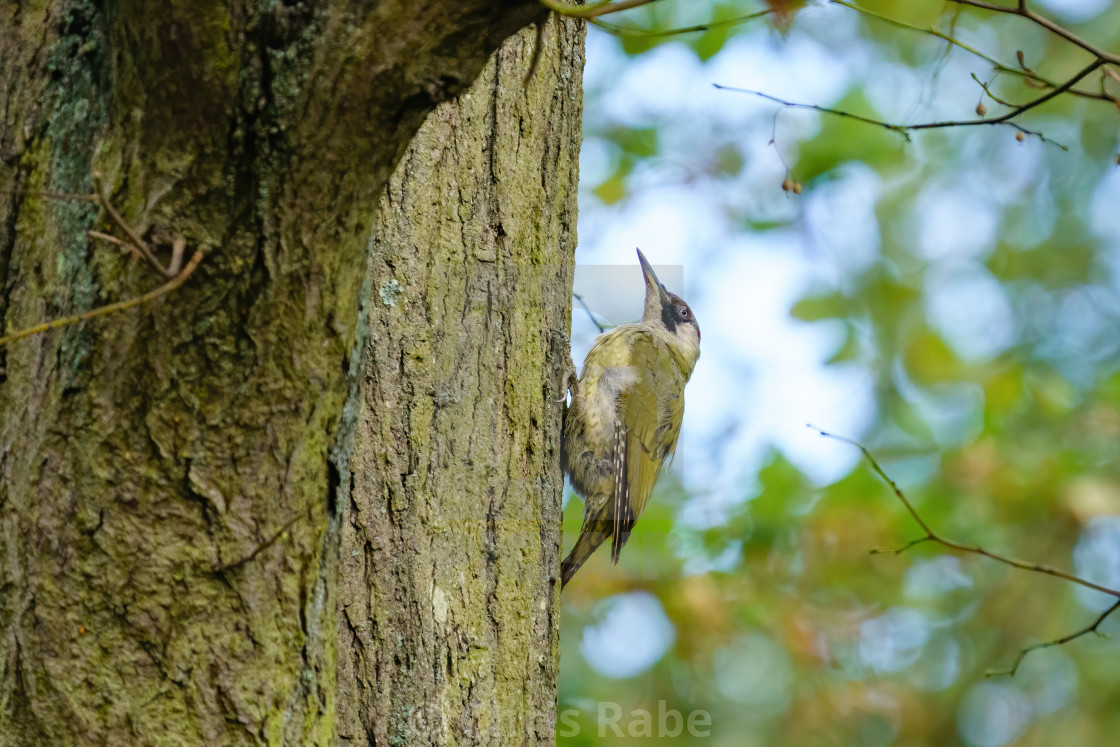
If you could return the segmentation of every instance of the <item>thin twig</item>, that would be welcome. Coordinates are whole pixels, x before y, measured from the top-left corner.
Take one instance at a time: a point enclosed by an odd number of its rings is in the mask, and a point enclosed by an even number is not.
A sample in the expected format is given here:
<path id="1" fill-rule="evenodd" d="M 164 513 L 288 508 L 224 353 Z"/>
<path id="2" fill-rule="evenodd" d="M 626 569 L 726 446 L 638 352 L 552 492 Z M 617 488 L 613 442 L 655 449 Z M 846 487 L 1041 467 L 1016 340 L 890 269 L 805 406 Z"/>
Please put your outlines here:
<path id="1" fill-rule="evenodd" d="M 1059 84 L 1030 69 L 1014 67 L 1001 62 L 988 54 L 969 45 L 952 36 L 933 27 L 924 27 L 908 23 L 857 5 L 846 0 L 829 0 L 834 4 L 842 6 L 900 28 L 912 30 L 931 35 L 944 41 L 990 63 L 994 69 L 1000 72 L 1015 75 L 1050 88 L 1056 88 Z M 1096 93 L 1070 88 L 1069 93 L 1076 96 L 1115 103 L 1116 99 L 1106 93 Z"/>
<path id="2" fill-rule="evenodd" d="M 959 122 L 948 122 L 913 125 L 910 129 L 925 129 L 938 127 L 975 125 L 979 124 L 1008 122 L 1010 119 L 1053 99 L 1072 88 L 1075 84 L 1101 67 L 1105 62 L 1097 58 L 1078 73 L 1061 85 L 1041 96 L 1016 108 L 1010 112 L 992 120 L 971 120 Z"/>
<path id="3" fill-rule="evenodd" d="M 1100 83 L 1101 95 L 1111 101 L 1120 113 L 1120 97 L 1114 96 L 1109 92 L 1107 87 L 1108 77 L 1120 82 L 1120 74 L 1110 67 L 1105 66 L 1102 70 L 1102 74 Z"/>
<path id="4" fill-rule="evenodd" d="M 706 31 L 727 26 L 740 25 L 773 13 L 772 8 L 761 11 L 728 19 L 710 22 L 693 26 L 662 30 L 641 29 L 614 24 L 593 18 L 589 22 L 609 33 L 622 36 L 661 37 Z"/>
<path id="5" fill-rule="evenodd" d="M 1018 105 L 1009 102 L 995 95 L 990 89 L 990 85 L 980 80 L 973 72 L 971 76 L 975 82 L 979 85 L 987 96 L 994 101 L 1006 107 L 1014 108 Z"/>
<path id="6" fill-rule="evenodd" d="M 958 4 L 995 12 L 1020 16 L 1081 48 L 1094 56 L 1102 63 L 1120 65 L 1120 54 L 1110 53 L 1082 39 L 1074 33 L 1026 7 L 1025 3 L 1019 2 L 1016 7 L 1003 6 L 981 0 L 947 0 Z"/>
<path id="7" fill-rule="evenodd" d="M 1012 567 L 1056 577 L 1113 597 L 1120 598 L 1120 589 L 1113 589 L 1053 567 L 1014 558 L 985 550 L 977 545 L 968 545 L 948 539 L 932 530 L 899 487 L 886 473 L 864 445 L 858 441 L 831 433 L 809 424 L 811 428 L 825 438 L 829 438 L 848 443 L 860 450 L 877 475 L 887 483 L 925 534 L 922 538 L 909 542 L 889 552 L 900 553 L 923 542 L 934 542 L 952 550 L 963 552 L 969 552 L 1004 563 Z M 873 554 L 884 550 L 871 550 Z"/>
<path id="8" fill-rule="evenodd" d="M 192 274 L 204 258 L 205 249 L 197 249 L 180 272 L 167 282 L 153 290 L 133 298 L 117 302 L 75 315 L 57 319 L 0 337 L 0 347 L 33 335 L 79 323 L 112 313 L 134 307 L 155 299 L 180 287 Z"/>
<path id="9" fill-rule="evenodd" d="M 991 552 L 978 546 L 966 545 L 944 537 L 934 532 L 920 515 L 898 486 L 882 469 L 866 447 L 854 440 L 825 431 L 810 424 L 808 427 L 816 431 L 822 436 L 847 443 L 859 449 L 874 471 L 887 483 L 921 529 L 925 532 L 925 536 L 894 549 L 888 552 L 900 553 L 918 544 L 929 541 L 935 542 L 953 550 L 980 555 L 1017 568 L 1053 576 L 1115 597 L 1120 598 L 1120 590 L 1107 587 L 1053 567 L 1021 560 Z M 874 554 L 884 550 L 872 550 Z"/>
<path id="10" fill-rule="evenodd" d="M 1105 64 L 1098 58 L 1066 82 L 1043 95 L 998 117 L 987 119 L 931 122 L 907 125 L 894 124 L 844 111 L 816 105 L 791 102 L 758 91 L 714 84 L 717 89 L 750 94 L 772 101 L 786 107 L 809 109 L 852 119 L 893 131 L 901 135 L 909 142 L 909 131 L 983 125 L 1005 125 L 1053 144 L 1065 151 L 1069 148 L 1038 132 L 1024 127 L 1009 120 L 1040 105 L 1068 91 L 1072 86 Z"/>
<path id="11" fill-rule="evenodd" d="M 174 275 L 178 275 L 182 266 L 182 261 L 186 248 L 186 241 L 182 236 L 177 236 L 172 242 L 172 255 L 168 270 Z"/>
<path id="12" fill-rule="evenodd" d="M 857 441 L 825 431 L 808 423 L 807 426 L 823 436 L 849 444 L 859 449 L 875 473 L 884 480 L 918 525 L 926 534 L 890 551 L 897 554 L 926 542 L 934 542 L 952 550 L 979 555 L 1019 569 L 1052 576 L 1117 598 L 1116 602 L 1102 613 L 1092 624 L 1076 632 L 1022 649 L 1011 667 L 1006 670 L 989 671 L 988 676 L 1004 674 L 1014 676 L 1023 659 L 1033 651 L 1057 645 L 1062 645 L 1090 633 L 1098 633 L 1099 626 L 1114 612 L 1120 608 L 1120 590 L 1107 587 L 1050 566 L 1021 560 L 991 552 L 979 546 L 966 545 L 947 538 L 933 531 L 894 481 L 887 475 L 867 448 Z M 884 552 L 883 550 L 871 550 L 872 554 Z"/>
<path id="13" fill-rule="evenodd" d="M 594 313 L 580 294 L 572 293 L 573 297 L 580 305 L 584 309 L 592 323 L 597 327 L 599 333 L 605 332 L 608 328 L 608 326 L 603 324 L 597 320 Z"/>
<path id="14" fill-rule="evenodd" d="M 38 190 L 19 188 L 1 190 L 5 194 L 9 194 L 15 196 L 31 196 L 60 201 L 75 201 L 98 202 L 97 194 L 60 193 Z"/>
<path id="15" fill-rule="evenodd" d="M 1022 662 L 1028 654 L 1034 651 L 1054 646 L 1063 645 L 1083 636 L 1093 633 L 1106 638 L 1099 630 L 1100 625 L 1113 613 L 1120 608 L 1120 599 L 1098 616 L 1093 623 L 1082 629 L 1062 637 L 1046 641 L 1021 649 L 1011 667 L 1003 670 L 990 670 L 984 674 L 989 677 L 1003 675 L 1014 676 Z"/>
<path id="16" fill-rule="evenodd" d="M 130 253 L 139 259 L 146 260 L 142 253 L 130 242 L 126 242 L 114 236 L 95 230 L 88 230 L 87 235 L 91 238 L 101 240 L 116 245 L 122 250 Z"/>
<path id="17" fill-rule="evenodd" d="M 614 2 L 610 0 L 602 0 L 582 6 L 569 5 L 561 0 L 538 0 L 548 9 L 561 15 L 574 18 L 593 19 L 601 16 L 634 8 L 649 4 L 658 0 L 618 0 Z"/>
<path id="18" fill-rule="evenodd" d="M 300 512 L 291 518 L 272 535 L 262 543 L 258 545 L 248 554 L 232 562 L 225 564 L 219 562 L 214 564 L 212 568 L 212 572 L 219 573 L 224 572 L 240 566 L 252 561 L 262 552 L 273 545 L 301 518 L 307 514 Z"/>
<path id="19" fill-rule="evenodd" d="M 896 132 L 909 142 L 910 138 L 908 131 L 911 127 L 893 124 L 841 110 L 833 109 L 814 104 L 791 102 L 756 90 L 713 84 L 716 89 L 754 95 L 789 108 L 809 109 L 841 117 L 853 119 L 868 124 L 881 127 Z"/>
<path id="20" fill-rule="evenodd" d="M 169 267 L 165 267 L 160 263 L 146 243 L 123 218 L 112 205 L 109 198 L 108 189 L 99 172 L 93 172 L 93 180 L 97 189 L 97 197 L 101 206 L 128 237 L 129 241 L 157 272 L 168 278 L 173 278 L 178 273 Z"/>

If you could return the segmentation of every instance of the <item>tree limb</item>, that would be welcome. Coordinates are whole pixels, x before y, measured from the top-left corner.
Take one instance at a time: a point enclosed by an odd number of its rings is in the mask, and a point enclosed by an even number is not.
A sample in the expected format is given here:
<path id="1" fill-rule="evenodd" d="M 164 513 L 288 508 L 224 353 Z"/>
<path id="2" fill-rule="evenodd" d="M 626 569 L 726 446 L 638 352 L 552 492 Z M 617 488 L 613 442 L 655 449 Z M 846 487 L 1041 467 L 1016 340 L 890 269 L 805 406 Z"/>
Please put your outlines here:
<path id="1" fill-rule="evenodd" d="M 1071 634 L 1022 649 L 1011 667 L 1005 670 L 988 671 L 988 676 L 1004 674 L 1014 676 L 1023 659 L 1032 651 L 1067 643 L 1090 633 L 1099 633 L 1099 626 L 1120 607 L 1120 589 L 1113 589 L 1050 566 L 1021 560 L 989 551 L 979 546 L 966 545 L 940 535 L 932 529 L 897 485 L 884 471 L 866 447 L 854 440 L 825 431 L 810 424 L 808 426 L 824 437 L 847 443 L 859 449 L 875 473 L 886 482 L 914 520 L 926 534 L 890 551 L 898 554 L 919 544 L 933 542 L 955 551 L 983 556 L 1012 567 L 1055 577 L 1117 598 L 1116 602 L 1100 614 L 1092 624 Z M 870 552 L 877 554 L 885 551 L 877 549 Z"/>
<path id="2" fill-rule="evenodd" d="M 603 0 L 585 5 L 579 6 L 570 5 L 562 0 L 540 0 L 541 4 L 550 10 L 564 16 L 585 19 L 593 19 L 601 16 L 634 8 L 649 4 L 658 0 Z"/>
<path id="3" fill-rule="evenodd" d="M 990 670 L 986 672 L 986 676 L 1008 675 L 1013 677 L 1024 659 L 1030 652 L 1054 646 L 1063 645 L 1083 636 L 1094 633 L 1103 637 L 1105 635 L 1099 632 L 1099 626 L 1114 612 L 1120 607 L 1120 599 L 1101 613 L 1091 624 L 1080 630 L 1062 637 L 1046 641 L 1021 649 L 1011 667 L 1003 670 Z"/>
<path id="4" fill-rule="evenodd" d="M 216 562 L 212 567 L 212 571 L 216 573 L 222 573 L 241 566 L 252 561 L 262 552 L 272 546 L 301 518 L 307 515 L 303 511 L 292 517 L 287 521 L 267 539 L 253 548 L 248 554 L 228 563 Z"/>
<path id="5" fill-rule="evenodd" d="M 998 119 L 957 122 L 943 122 L 914 125 L 899 125 L 845 111 L 817 105 L 786 101 L 774 96 L 753 90 L 713 84 L 717 89 L 750 94 L 780 104 L 784 107 L 808 109 L 837 116 L 851 119 L 890 130 L 902 136 L 909 143 L 911 139 L 909 131 L 919 129 L 944 128 L 957 126 L 989 124 L 993 125 L 1004 124 L 1026 134 L 1033 135 L 1043 141 L 1048 142 L 1064 150 L 1068 150 L 1068 147 L 1046 136 L 1042 133 L 1002 119 Z"/>
<path id="6" fill-rule="evenodd" d="M 592 323 L 598 329 L 599 333 L 605 332 L 611 325 L 609 326 L 599 321 L 581 294 L 573 293 L 572 296 L 584 310 Z"/>
<path id="7" fill-rule="evenodd" d="M 995 12 L 1020 16 L 1081 48 L 1094 56 L 1102 63 L 1120 65 L 1120 55 L 1108 52 L 1086 41 L 1067 29 L 1047 18 L 1029 9 L 1025 2 L 1021 1 L 1014 7 L 1000 5 L 982 0 L 947 0 L 958 4 Z"/>
<path id="8" fill-rule="evenodd" d="M 79 323 L 112 313 L 125 310 L 153 300 L 180 287 L 198 267 L 205 255 L 205 249 L 196 249 L 190 259 L 178 274 L 162 285 L 142 295 L 96 308 L 80 314 L 56 319 L 0 337 L 0 347 L 33 335 Z"/>
<path id="9" fill-rule="evenodd" d="M 743 24 L 773 13 L 772 8 L 761 11 L 732 18 L 686 27 L 663 30 L 642 29 L 613 24 L 594 18 L 590 19 L 589 22 L 609 33 L 620 36 L 665 37 L 675 35 L 707 31 L 711 29 Z"/>
<path id="10" fill-rule="evenodd" d="M 846 0 L 829 0 L 834 4 L 839 5 L 900 28 L 921 32 L 943 40 L 989 63 L 999 72 L 1014 75 L 1050 88 L 1057 88 L 1060 84 L 1032 70 L 1022 67 L 1014 67 L 1001 62 L 992 56 L 961 41 L 950 34 L 941 31 L 933 27 L 923 27 L 908 23 L 860 6 Z M 1068 93 L 1079 97 L 1116 103 L 1116 98 L 1104 92 L 1096 93 L 1071 88 Z"/>
<path id="11" fill-rule="evenodd" d="M 96 197 L 98 202 L 114 222 L 125 233 L 129 240 L 129 244 L 158 272 L 166 278 L 172 278 L 176 276 L 179 270 L 174 260 L 170 266 L 164 267 L 158 260 L 147 244 L 125 220 L 113 206 L 109 198 L 108 189 L 99 172 L 93 172 L 93 178 L 96 188 Z"/>
<path id="12" fill-rule="evenodd" d="M 1011 121 L 1015 117 L 1053 99 L 1072 88 L 1075 84 L 1105 64 L 1102 59 L 1095 59 L 1087 66 L 1064 83 L 1033 100 L 1021 105 L 998 117 L 987 119 L 942 121 L 905 125 L 889 123 L 868 117 L 817 105 L 791 102 L 757 91 L 714 84 L 717 89 L 751 94 L 791 108 L 805 108 L 853 119 L 888 129 L 900 134 L 909 141 L 909 132 L 927 129 L 939 129 L 983 125 L 1004 125 L 1009 126 L 1023 133 L 1032 135 L 1056 145 L 1064 150 L 1069 148 L 1036 131 L 1031 130 Z"/>

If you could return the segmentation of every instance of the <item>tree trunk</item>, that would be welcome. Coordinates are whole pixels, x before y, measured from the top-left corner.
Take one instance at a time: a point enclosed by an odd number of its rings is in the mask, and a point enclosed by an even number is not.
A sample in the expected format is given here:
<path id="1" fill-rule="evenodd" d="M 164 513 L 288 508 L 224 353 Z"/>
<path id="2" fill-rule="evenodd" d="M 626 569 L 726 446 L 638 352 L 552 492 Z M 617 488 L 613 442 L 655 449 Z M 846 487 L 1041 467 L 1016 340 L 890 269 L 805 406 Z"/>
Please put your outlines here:
<path id="1" fill-rule="evenodd" d="M 379 494 L 390 518 L 379 517 L 373 494 L 349 489 L 350 430 L 342 426 L 371 220 L 396 163 L 429 110 L 465 88 L 504 38 L 540 16 L 535 0 L 408 0 L 244 4 L 229 0 L 0 0 L 0 322 L 5 333 L 146 292 L 167 279 L 116 246 L 88 236 L 90 228 L 126 238 L 88 195 L 102 173 L 114 205 L 166 264 L 173 243 L 208 253 L 184 286 L 146 305 L 0 347 L 0 744 L 328 744 L 339 734 L 376 736 L 388 708 L 414 697 L 394 688 L 399 672 L 441 648 L 417 637 L 426 610 L 449 627 L 428 629 L 463 636 L 437 644 L 468 657 L 446 663 L 457 684 L 478 676 L 484 699 L 510 697 L 511 683 L 527 683 L 527 664 L 506 656 L 541 651 L 545 666 L 532 682 L 547 685 L 554 673 L 551 597 L 541 584 L 555 563 L 555 414 L 543 402 L 558 395 L 555 372 L 528 368 L 549 353 L 544 338 L 564 321 L 571 242 L 558 246 L 557 223 L 574 225 L 571 120 L 555 136 L 538 177 L 565 183 L 542 185 L 530 220 L 495 242 L 490 265 L 482 243 L 467 273 L 450 265 L 454 254 L 428 255 L 436 246 L 378 248 L 395 262 L 394 269 L 375 257 L 367 393 L 398 380 L 401 411 L 388 403 L 360 431 L 356 477 Z M 466 519 L 497 511 L 484 537 L 494 555 L 490 566 L 462 566 L 466 582 L 435 577 L 444 599 L 433 592 L 403 621 L 384 595 L 403 604 L 403 568 L 407 546 L 419 553 L 421 535 L 431 538 L 423 558 L 468 563 L 469 531 L 458 526 L 465 552 L 453 558 L 435 551 L 451 524 L 417 503 L 461 489 L 455 507 L 480 490 Z M 494 417 L 471 445 L 470 456 L 447 436 L 467 438 L 443 349 L 487 351 L 489 367 L 520 367 L 478 376 L 481 414 Z M 378 619 L 362 661 L 353 669 L 355 635 L 338 644 L 338 572 L 366 574 L 365 615 L 353 618 L 356 631 Z M 494 704 L 495 723 L 524 718 L 516 733 L 534 733 L 527 719 L 555 691 Z M 476 608 L 501 635 L 451 626 L 458 596 L 477 593 Z M 578 103 L 578 75 L 555 76 L 579 54 L 569 29 L 565 63 L 552 62 L 554 95 Z M 367 551 L 368 569 L 337 561 L 342 527 L 357 526 L 346 553 Z M 448 338 L 451 299 L 465 304 L 457 313 L 470 343 Z M 482 200 L 460 205 L 456 219 L 464 234 L 490 218 L 467 215 Z M 448 387 L 428 396 L 429 420 L 421 421 L 421 381 Z M 493 317 L 473 284 L 490 272 Z M 430 314 L 428 338 L 404 309 Z M 347 611 L 359 596 L 349 579 L 343 586 Z M 422 256 L 446 256 L 444 270 L 424 266 Z M 388 453 L 378 458 L 363 445 L 378 438 Z M 409 526 L 399 520 L 403 510 L 427 525 Z M 484 738 L 497 732 L 478 716 Z M 467 472 L 462 460 L 475 458 L 478 471 Z M 386 359 L 395 344 L 405 358 Z"/>
<path id="2" fill-rule="evenodd" d="M 558 559 L 563 478 L 559 470 L 560 388 L 568 360 L 565 330 L 569 329 L 581 115 L 582 26 L 554 20 L 546 26 L 541 64 L 526 89 L 522 85 L 535 44 L 527 29 L 497 52 L 469 92 L 442 106 L 427 119 L 390 181 L 379 210 L 371 259 L 368 330 L 348 514 L 342 528 L 339 651 L 341 737 L 365 744 L 513 745 L 553 743 L 556 725 Z"/>

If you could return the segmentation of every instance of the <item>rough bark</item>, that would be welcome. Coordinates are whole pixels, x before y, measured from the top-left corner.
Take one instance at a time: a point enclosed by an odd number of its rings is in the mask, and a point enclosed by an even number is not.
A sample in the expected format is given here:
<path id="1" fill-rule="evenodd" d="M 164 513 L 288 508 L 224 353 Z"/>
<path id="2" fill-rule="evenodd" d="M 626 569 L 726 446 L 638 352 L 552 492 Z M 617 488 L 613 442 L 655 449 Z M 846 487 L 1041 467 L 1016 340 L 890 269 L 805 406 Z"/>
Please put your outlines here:
<path id="1" fill-rule="evenodd" d="M 562 478 L 559 470 L 560 386 L 568 361 L 565 331 L 570 327 L 571 260 L 575 242 L 576 190 L 581 118 L 582 27 L 555 19 L 544 28 L 542 62 L 527 88 L 521 87 L 535 43 L 532 30 L 504 44 L 468 93 L 438 108 L 423 126 L 393 176 L 381 203 L 371 257 L 368 332 L 349 512 L 342 531 L 339 639 L 341 737 L 362 744 L 512 745 L 553 743 L 556 723 L 558 561 Z"/>
<path id="2" fill-rule="evenodd" d="M 502 40 L 540 15 L 533 0 L 429 0 L 242 3 L 234 0 L 47 0 L 35 3 L 0 0 L 0 323 L 6 332 L 138 294 L 162 282 L 148 267 L 85 233 L 107 225 L 96 205 L 43 194 L 89 194 L 95 170 L 102 173 L 123 216 L 166 256 L 175 237 L 210 253 L 184 288 L 147 306 L 20 341 L 0 351 L 0 744 L 331 743 L 338 727 L 336 585 L 339 474 L 327 457 L 340 437 L 371 218 L 389 175 L 426 113 L 470 83 Z"/>

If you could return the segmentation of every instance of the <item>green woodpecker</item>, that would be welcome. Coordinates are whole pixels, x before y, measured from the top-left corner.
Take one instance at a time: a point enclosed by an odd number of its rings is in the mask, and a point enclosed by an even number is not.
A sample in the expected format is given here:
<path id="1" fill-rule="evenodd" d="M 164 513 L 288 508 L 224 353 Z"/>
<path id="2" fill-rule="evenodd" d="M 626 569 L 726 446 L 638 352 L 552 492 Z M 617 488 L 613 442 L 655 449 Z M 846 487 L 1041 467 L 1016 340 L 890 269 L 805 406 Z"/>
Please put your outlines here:
<path id="1" fill-rule="evenodd" d="M 674 453 L 683 417 L 685 388 L 699 356 L 700 329 L 687 302 L 666 290 L 639 249 L 638 254 L 646 285 L 644 312 L 640 322 L 621 325 L 599 336 L 588 354 L 564 420 L 561 453 L 562 466 L 576 492 L 585 499 L 585 512 L 579 539 L 561 566 L 562 589 L 599 545 L 612 537 L 612 561 L 616 563 L 637 519 L 641 516 L 665 460 Z"/>

